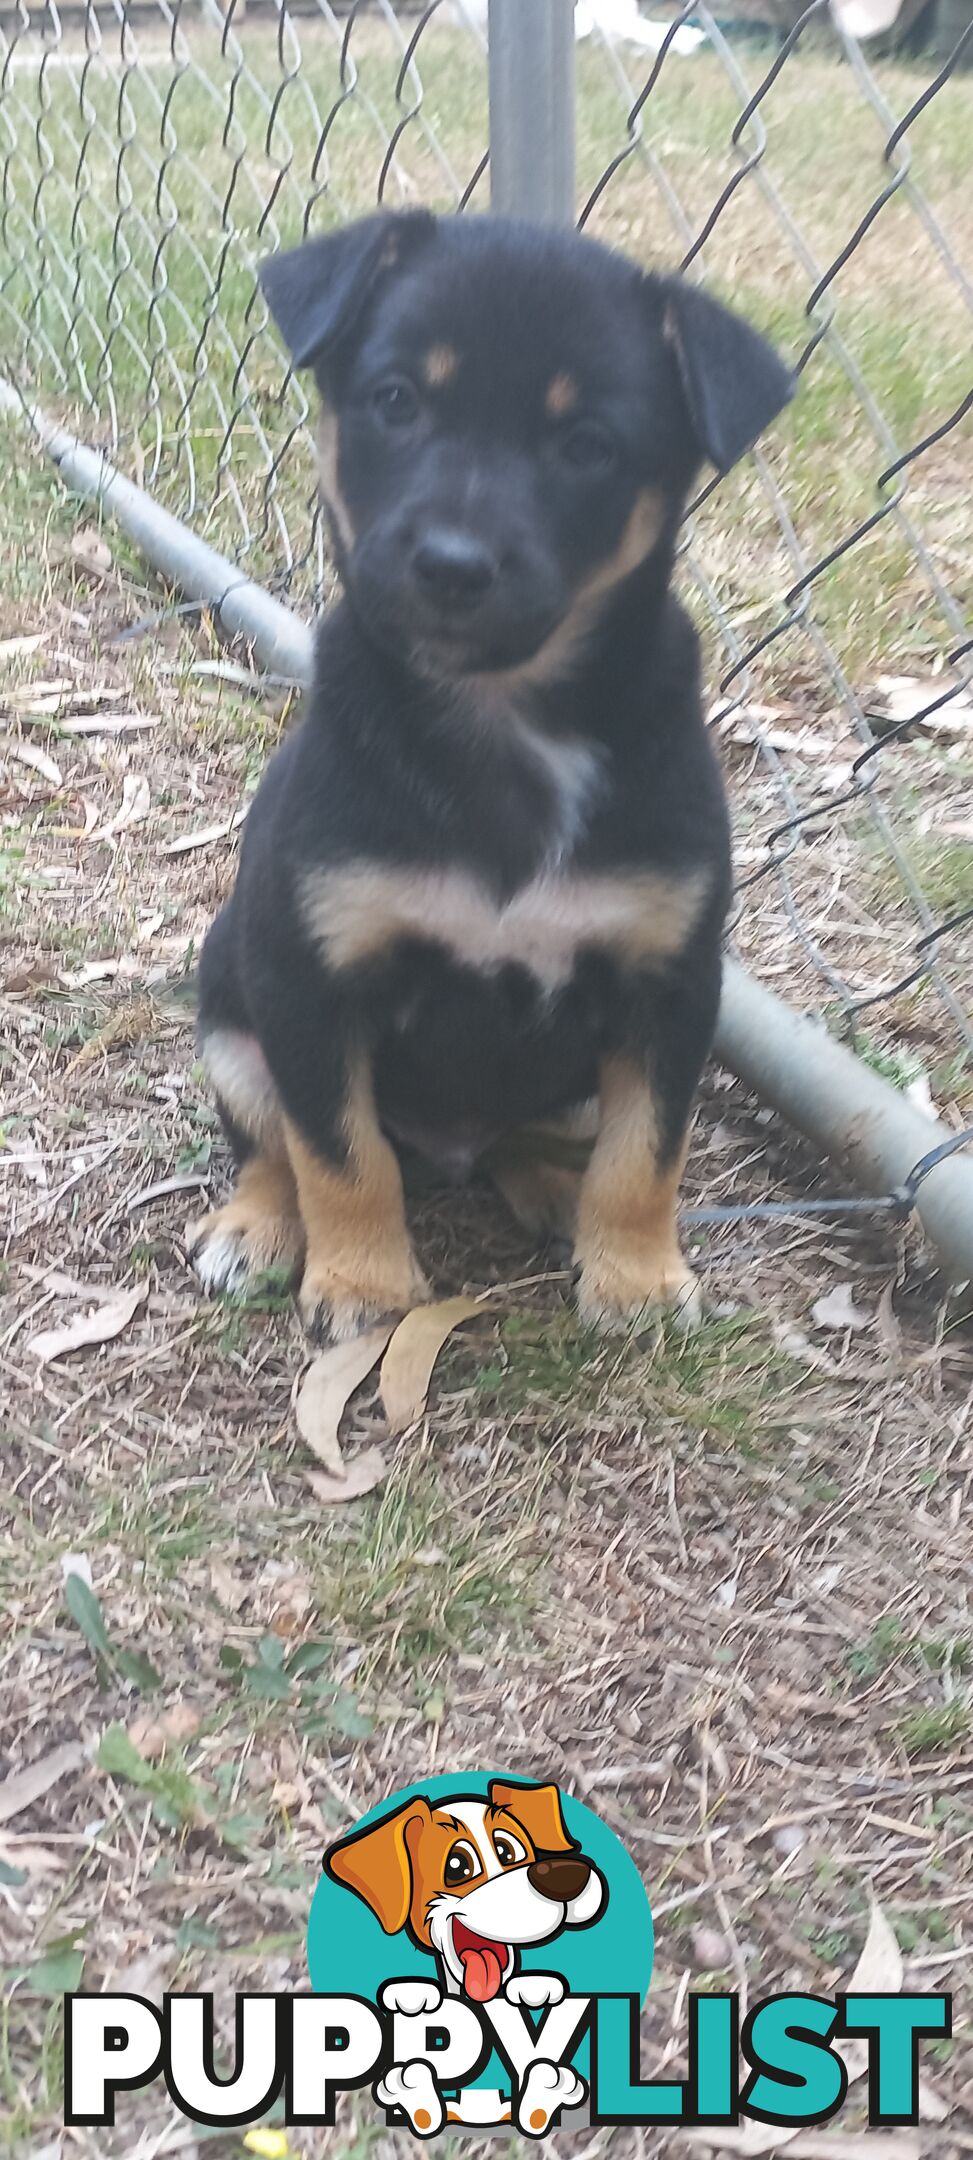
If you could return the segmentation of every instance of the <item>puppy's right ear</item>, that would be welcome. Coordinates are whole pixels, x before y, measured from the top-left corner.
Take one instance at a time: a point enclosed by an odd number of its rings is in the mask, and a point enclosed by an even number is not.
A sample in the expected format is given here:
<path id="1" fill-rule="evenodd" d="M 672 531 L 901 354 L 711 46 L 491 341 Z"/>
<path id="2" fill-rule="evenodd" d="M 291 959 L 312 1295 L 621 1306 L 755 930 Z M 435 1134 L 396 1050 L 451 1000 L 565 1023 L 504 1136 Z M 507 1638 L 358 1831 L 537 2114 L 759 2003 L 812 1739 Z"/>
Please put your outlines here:
<path id="1" fill-rule="evenodd" d="M 412 1875 L 409 1836 L 419 1834 L 430 1819 L 430 1807 L 425 1797 L 418 1797 L 386 1817 L 330 1847 L 324 1855 L 324 1869 L 335 1880 L 354 1891 L 372 1910 L 386 1933 L 395 1933 L 404 1927 L 412 1899 Z"/>
<path id="2" fill-rule="evenodd" d="M 293 250 L 268 257 L 261 266 L 258 280 L 297 368 L 307 367 L 322 357 L 338 340 L 352 330 L 375 283 L 411 259 L 416 249 L 433 236 L 437 219 L 428 211 L 381 213 L 309 241 Z"/>

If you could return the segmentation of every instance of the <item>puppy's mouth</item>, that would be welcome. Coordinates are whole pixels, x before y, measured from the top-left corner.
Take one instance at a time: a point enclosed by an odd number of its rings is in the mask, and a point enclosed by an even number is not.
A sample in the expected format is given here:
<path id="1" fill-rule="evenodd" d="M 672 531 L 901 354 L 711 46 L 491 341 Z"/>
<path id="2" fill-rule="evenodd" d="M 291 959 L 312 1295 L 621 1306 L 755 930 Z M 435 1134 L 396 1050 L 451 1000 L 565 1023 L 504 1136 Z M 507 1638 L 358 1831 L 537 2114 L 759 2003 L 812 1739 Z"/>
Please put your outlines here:
<path id="1" fill-rule="evenodd" d="M 498 1994 L 513 1960 L 513 1953 L 509 1946 L 480 1935 L 454 1914 L 452 1922 L 453 1947 L 462 1966 L 464 1991 L 475 2002 L 489 2002 Z"/>

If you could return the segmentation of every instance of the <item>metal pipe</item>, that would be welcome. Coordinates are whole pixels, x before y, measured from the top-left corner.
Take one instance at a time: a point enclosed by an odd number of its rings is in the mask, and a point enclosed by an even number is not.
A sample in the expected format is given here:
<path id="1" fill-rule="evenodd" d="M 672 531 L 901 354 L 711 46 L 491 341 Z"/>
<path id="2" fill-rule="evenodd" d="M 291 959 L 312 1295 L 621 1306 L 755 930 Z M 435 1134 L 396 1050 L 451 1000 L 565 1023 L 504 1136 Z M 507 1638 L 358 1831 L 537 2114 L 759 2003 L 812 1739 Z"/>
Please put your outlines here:
<path id="1" fill-rule="evenodd" d="M 27 422 L 56 466 L 67 487 L 109 511 L 158 572 L 216 614 L 227 633 L 247 639 L 266 669 L 306 680 L 310 669 L 309 634 L 292 612 L 244 575 L 139 487 L 120 474 L 104 454 L 86 446 L 23 400 L 12 386 L 0 378 L 0 410 Z"/>
<path id="2" fill-rule="evenodd" d="M 491 204 L 496 212 L 551 224 L 573 224 L 575 216 L 575 67 L 574 0 L 488 0 Z"/>
<path id="3" fill-rule="evenodd" d="M 715 1048 L 720 1060 L 828 1155 L 844 1164 L 856 1182 L 870 1193 L 890 1193 L 903 1185 L 919 1159 L 953 1137 L 939 1122 L 926 1116 L 811 1019 L 796 1013 L 731 959 L 725 964 L 722 1000 Z M 973 1279 L 973 1155 L 959 1151 L 928 1171 L 916 1194 L 916 1210 L 949 1280 L 957 1284 Z"/>
<path id="4" fill-rule="evenodd" d="M 723 1063 L 827 1154 L 844 1163 L 856 1182 L 873 1194 L 899 1191 L 920 1159 L 956 1137 L 921 1112 L 810 1019 L 792 1012 L 779 998 L 755 982 L 737 962 L 727 960 L 715 1050 Z M 52 424 L 0 380 L 0 409 L 27 419 L 69 488 L 109 509 L 156 570 L 216 612 L 225 628 L 247 638 L 258 661 L 269 671 L 306 683 L 312 671 L 313 635 L 310 627 L 197 538 L 142 490 L 118 474 L 105 457 L 82 446 L 68 431 Z M 916 1192 L 916 1210 L 951 1282 L 973 1280 L 973 1155 L 956 1152 L 928 1172 Z"/>

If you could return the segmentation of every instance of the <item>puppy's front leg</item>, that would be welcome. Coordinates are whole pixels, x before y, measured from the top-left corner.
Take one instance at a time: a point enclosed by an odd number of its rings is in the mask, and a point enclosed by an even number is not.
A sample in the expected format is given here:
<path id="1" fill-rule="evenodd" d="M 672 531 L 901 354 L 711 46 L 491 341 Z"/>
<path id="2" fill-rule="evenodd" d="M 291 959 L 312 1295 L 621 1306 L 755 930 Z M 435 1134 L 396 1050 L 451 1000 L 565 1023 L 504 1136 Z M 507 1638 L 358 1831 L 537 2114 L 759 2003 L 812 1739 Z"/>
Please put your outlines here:
<path id="1" fill-rule="evenodd" d="M 318 1113 L 310 1123 L 284 1110 L 284 1138 L 295 1180 L 306 1239 L 306 1259 L 299 1300 L 305 1324 L 316 1337 L 347 1340 L 378 1319 L 403 1312 L 429 1297 L 429 1289 L 413 1252 L 406 1222 L 401 1174 L 394 1151 L 379 1128 L 368 1059 L 360 1050 L 349 1058 L 343 1097 L 330 1120 Z"/>
<path id="2" fill-rule="evenodd" d="M 719 993 L 719 951 L 693 954 L 691 967 L 683 960 L 677 977 L 666 983 L 636 982 L 623 987 L 615 1045 L 600 1066 L 600 1130 L 581 1187 L 575 1256 L 580 1265 L 578 1301 L 582 1317 L 605 1327 L 624 1325 L 649 1306 L 673 1307 L 684 1324 L 696 1324 L 702 1308 L 698 1284 L 681 1251 L 677 1222 L 678 1190 L 688 1147 L 693 1098 L 714 1029 Z"/>

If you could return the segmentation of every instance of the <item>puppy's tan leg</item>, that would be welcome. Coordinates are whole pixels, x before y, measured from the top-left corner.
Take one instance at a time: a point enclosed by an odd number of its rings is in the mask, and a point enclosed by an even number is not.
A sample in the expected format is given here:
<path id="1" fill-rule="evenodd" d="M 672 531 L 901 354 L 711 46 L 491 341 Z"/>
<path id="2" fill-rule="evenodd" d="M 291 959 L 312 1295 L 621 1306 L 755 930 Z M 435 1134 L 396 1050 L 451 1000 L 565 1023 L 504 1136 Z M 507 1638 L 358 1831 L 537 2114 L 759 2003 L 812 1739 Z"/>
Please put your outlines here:
<path id="1" fill-rule="evenodd" d="M 414 1254 L 406 1224 L 401 1176 L 396 1154 L 378 1127 L 369 1072 L 362 1065 L 355 1073 L 343 1121 L 347 1155 L 340 1164 L 325 1159 L 289 1119 L 284 1119 L 284 1133 L 306 1238 L 306 1260 L 299 1301 L 305 1322 L 312 1334 L 345 1341 L 382 1316 L 404 1312 L 431 1294 Z"/>
<path id="2" fill-rule="evenodd" d="M 283 1147 L 258 1150 L 243 1163 L 233 1195 L 223 1207 L 212 1211 L 193 1227 L 189 1240 L 197 1273 L 207 1291 L 242 1290 L 248 1282 L 273 1267 L 295 1272 L 303 1258 L 304 1240 L 294 1179 Z"/>
<path id="3" fill-rule="evenodd" d="M 606 1326 L 622 1326 L 650 1305 L 674 1307 L 684 1324 L 694 1324 L 700 1316 L 700 1295 L 696 1280 L 680 1251 L 676 1216 L 678 1191 L 688 1145 L 688 1132 L 668 1159 L 660 1159 L 659 1122 L 649 1078 L 637 1061 L 617 1056 L 604 1061 L 601 1077 L 599 1134 L 581 1188 L 575 1253 L 581 1268 L 577 1299 L 582 1318 Z"/>

